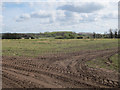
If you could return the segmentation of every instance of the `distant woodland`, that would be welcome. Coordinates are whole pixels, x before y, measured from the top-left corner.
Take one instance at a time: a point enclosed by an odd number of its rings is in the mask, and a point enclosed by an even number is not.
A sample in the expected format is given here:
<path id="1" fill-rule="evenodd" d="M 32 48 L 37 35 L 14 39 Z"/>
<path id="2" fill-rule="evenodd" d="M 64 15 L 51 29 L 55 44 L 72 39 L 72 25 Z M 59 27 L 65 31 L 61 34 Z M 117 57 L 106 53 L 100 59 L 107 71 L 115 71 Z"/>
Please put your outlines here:
<path id="1" fill-rule="evenodd" d="M 1 33 L 2 39 L 33 39 L 48 38 L 63 39 L 83 39 L 98 38 L 120 38 L 120 30 L 116 29 L 115 30 L 111 29 L 109 31 L 103 34 L 92 32 L 94 33 L 78 33 L 67 31 L 52 32 L 37 33 Z"/>

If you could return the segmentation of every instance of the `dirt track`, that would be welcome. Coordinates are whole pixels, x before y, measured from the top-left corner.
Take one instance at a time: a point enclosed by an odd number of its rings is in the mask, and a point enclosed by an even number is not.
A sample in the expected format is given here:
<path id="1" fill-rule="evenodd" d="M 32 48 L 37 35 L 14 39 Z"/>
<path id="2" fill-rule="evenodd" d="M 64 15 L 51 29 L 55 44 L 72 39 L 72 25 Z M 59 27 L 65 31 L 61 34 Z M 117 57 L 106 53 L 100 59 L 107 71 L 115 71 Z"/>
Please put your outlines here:
<path id="1" fill-rule="evenodd" d="M 65 54 L 64 53 L 53 55 L 53 54 L 45 56 L 40 56 L 36 58 L 10 57 L 4 57 L 3 55 L 3 60 L 2 65 L 3 73 L 2 77 L 3 81 L 3 88 L 78 88 L 97 87 L 101 87 L 105 88 L 112 87 L 118 87 L 118 76 L 117 72 L 114 72 L 109 70 L 97 69 L 88 67 L 85 63 L 87 60 L 91 60 L 100 57 L 106 58 L 118 52 L 117 49 L 108 49 L 106 50 L 89 51 L 82 51 L 73 53 L 69 53 Z"/>

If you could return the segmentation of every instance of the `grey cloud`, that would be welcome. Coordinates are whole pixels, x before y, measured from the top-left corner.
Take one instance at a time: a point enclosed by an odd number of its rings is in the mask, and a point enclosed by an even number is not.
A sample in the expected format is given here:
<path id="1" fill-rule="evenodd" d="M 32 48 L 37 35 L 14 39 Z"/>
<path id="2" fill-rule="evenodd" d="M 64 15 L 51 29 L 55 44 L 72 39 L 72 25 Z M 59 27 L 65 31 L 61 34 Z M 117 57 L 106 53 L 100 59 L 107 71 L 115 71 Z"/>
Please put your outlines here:
<path id="1" fill-rule="evenodd" d="M 51 18 L 52 17 L 51 13 L 44 11 L 40 11 L 38 12 L 34 12 L 30 14 L 24 14 L 20 16 L 16 19 L 16 22 L 20 22 L 31 18 L 42 18 L 40 19 L 45 18 Z"/>
<path id="2" fill-rule="evenodd" d="M 59 20 L 62 26 L 63 23 L 63 25 L 67 24 L 71 24 L 71 25 L 75 24 L 82 23 L 95 22 L 97 18 L 97 14 L 93 14 L 87 13 L 88 14 L 83 13 L 79 14 L 74 12 L 66 11 L 64 12 L 65 16 L 66 17 L 58 18 L 56 19 Z"/>
<path id="3" fill-rule="evenodd" d="M 98 3 L 97 3 L 91 2 L 93 3 L 86 3 L 79 6 L 77 5 L 72 4 L 70 5 L 64 5 L 57 8 L 59 11 L 59 9 L 73 12 L 84 13 L 91 13 L 99 10 L 104 8 L 104 6 Z"/>
<path id="4" fill-rule="evenodd" d="M 73 13 L 69 11 L 65 11 L 64 14 L 64 16 L 60 16 L 59 18 L 59 14 L 56 18 L 58 19 L 55 19 L 61 23 L 62 21 L 62 23 L 65 22 L 65 23 L 68 22 L 66 23 L 71 22 L 74 20 L 74 13 Z"/>
<path id="5" fill-rule="evenodd" d="M 118 19 L 118 14 L 110 13 L 109 14 L 103 15 L 102 18 L 105 19 Z"/>
<path id="6" fill-rule="evenodd" d="M 63 13 L 66 15 L 64 16 L 69 17 L 73 17 L 73 13 L 68 11 L 67 11 Z"/>
<path id="7" fill-rule="evenodd" d="M 51 14 L 47 13 L 43 13 L 35 12 L 36 13 L 32 13 L 31 16 L 33 18 L 46 18 L 51 17 Z"/>
<path id="8" fill-rule="evenodd" d="M 24 14 L 20 16 L 16 19 L 16 22 L 20 22 L 28 19 L 32 17 L 28 14 Z"/>

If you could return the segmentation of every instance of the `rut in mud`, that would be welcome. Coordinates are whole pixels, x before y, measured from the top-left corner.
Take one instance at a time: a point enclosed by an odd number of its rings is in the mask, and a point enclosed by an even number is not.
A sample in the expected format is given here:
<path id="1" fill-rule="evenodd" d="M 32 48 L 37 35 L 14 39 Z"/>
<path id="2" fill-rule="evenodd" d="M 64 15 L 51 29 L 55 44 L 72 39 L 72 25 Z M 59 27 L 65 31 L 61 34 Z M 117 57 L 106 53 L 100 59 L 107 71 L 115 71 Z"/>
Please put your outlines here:
<path id="1" fill-rule="evenodd" d="M 91 50 L 87 51 L 83 51 L 71 53 L 63 54 L 65 53 L 54 54 L 53 56 L 53 54 L 45 56 L 40 56 L 35 58 L 15 57 L 9 57 L 3 56 L 3 60 L 2 65 L 3 72 L 2 76 L 3 82 L 2 81 L 3 88 L 74 88 L 101 87 L 105 88 L 112 87 L 118 87 L 118 73 L 114 71 L 107 71 L 99 69 L 93 68 L 88 67 L 85 63 L 86 61 L 95 59 L 96 58 L 101 57 L 105 58 L 115 54 L 116 53 L 118 53 L 117 48 L 115 49 L 99 50 L 93 51 Z"/>

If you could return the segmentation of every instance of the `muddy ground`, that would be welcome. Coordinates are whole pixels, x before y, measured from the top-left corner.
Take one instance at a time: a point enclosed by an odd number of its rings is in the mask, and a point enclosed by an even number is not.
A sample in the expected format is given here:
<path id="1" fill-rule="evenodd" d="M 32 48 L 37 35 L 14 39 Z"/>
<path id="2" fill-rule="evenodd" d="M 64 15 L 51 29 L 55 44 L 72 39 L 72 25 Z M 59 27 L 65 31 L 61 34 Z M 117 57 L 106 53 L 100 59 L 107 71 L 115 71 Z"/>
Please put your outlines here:
<path id="1" fill-rule="evenodd" d="M 3 88 L 90 88 L 88 87 L 93 88 L 109 88 L 118 87 L 118 72 L 96 68 L 92 68 L 87 66 L 85 63 L 86 61 L 95 59 L 100 57 L 107 58 L 112 55 L 118 53 L 117 48 L 112 48 L 114 49 L 99 50 L 93 51 L 91 50 L 87 51 L 83 51 L 71 53 L 65 53 L 51 54 L 34 58 L 26 57 L 12 57 L 14 56 L 9 57 L 3 56 L 2 68 L 3 72 L 2 77 L 2 84 Z"/>

